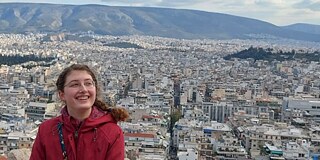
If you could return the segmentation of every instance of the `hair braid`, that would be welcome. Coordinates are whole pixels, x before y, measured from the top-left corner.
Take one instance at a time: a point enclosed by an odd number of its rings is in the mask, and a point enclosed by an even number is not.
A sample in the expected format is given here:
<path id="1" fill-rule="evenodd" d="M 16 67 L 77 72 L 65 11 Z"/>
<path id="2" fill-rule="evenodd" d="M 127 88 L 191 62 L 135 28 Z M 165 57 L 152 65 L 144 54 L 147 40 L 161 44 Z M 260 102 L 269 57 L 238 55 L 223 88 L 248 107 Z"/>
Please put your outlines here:
<path id="1" fill-rule="evenodd" d="M 125 121 L 129 116 L 128 111 L 127 113 L 126 109 L 119 107 L 112 107 L 108 104 L 98 99 L 97 99 L 94 104 L 94 105 L 98 107 L 104 111 L 110 112 L 113 117 L 117 122 L 120 121 Z"/>

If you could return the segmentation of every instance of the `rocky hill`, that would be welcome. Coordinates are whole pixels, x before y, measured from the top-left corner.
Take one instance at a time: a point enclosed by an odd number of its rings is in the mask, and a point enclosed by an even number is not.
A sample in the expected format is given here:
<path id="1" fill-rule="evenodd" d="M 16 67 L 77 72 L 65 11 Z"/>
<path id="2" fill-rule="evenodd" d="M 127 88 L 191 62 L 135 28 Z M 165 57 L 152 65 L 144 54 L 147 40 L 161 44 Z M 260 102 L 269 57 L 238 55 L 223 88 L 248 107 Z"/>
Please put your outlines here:
<path id="1" fill-rule="evenodd" d="M 176 38 L 186 38 L 190 39 L 197 38 L 223 39 L 242 38 L 251 38 L 251 35 L 269 35 L 273 36 L 300 40 L 315 41 L 320 41 L 320 35 L 288 29 L 263 21 L 231 15 L 201 11 L 177 9 L 155 8 L 133 7 L 118 7 L 98 5 L 68 5 L 46 4 L 20 3 L 2 3 L 0 6 L 0 32 L 5 33 L 43 32 L 83 32 L 92 31 L 99 34 L 120 35 L 146 35 L 167 37 Z"/>

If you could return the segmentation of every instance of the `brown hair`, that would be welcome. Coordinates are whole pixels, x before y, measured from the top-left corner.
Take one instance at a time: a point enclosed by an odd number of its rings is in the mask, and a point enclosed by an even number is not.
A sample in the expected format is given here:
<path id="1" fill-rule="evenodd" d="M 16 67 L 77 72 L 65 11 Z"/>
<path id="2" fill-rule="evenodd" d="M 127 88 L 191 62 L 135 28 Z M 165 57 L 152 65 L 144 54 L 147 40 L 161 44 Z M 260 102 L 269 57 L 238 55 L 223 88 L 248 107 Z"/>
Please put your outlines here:
<path id="1" fill-rule="evenodd" d="M 73 71 L 75 70 L 82 71 L 86 71 L 92 78 L 95 83 L 96 91 L 96 97 L 95 101 L 93 105 L 105 111 L 107 111 L 111 113 L 113 117 L 116 121 L 125 121 L 129 116 L 128 112 L 123 108 L 116 107 L 112 107 L 108 104 L 101 100 L 100 99 L 100 88 L 98 84 L 97 79 L 94 73 L 87 65 L 81 64 L 74 64 L 64 69 L 60 74 L 56 82 L 56 86 L 58 91 L 63 91 L 65 84 L 67 76 Z"/>

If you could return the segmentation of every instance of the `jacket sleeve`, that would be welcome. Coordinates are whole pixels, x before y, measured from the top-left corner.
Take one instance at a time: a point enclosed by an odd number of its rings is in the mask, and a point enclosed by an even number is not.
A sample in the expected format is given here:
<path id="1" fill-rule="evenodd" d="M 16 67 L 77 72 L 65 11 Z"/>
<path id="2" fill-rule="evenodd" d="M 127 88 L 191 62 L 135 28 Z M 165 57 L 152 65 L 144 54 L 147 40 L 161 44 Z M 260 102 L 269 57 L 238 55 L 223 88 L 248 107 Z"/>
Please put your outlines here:
<path id="1" fill-rule="evenodd" d="M 45 160 L 45 153 L 44 148 L 41 141 L 41 136 L 42 138 L 41 131 L 41 126 L 39 126 L 37 135 L 33 145 L 31 154 L 30 159 L 31 160 Z"/>
<path id="2" fill-rule="evenodd" d="M 113 144 L 111 145 L 107 153 L 106 160 L 124 160 L 125 145 L 124 141 L 124 137 L 122 129 L 119 126 L 119 132 L 117 137 Z"/>

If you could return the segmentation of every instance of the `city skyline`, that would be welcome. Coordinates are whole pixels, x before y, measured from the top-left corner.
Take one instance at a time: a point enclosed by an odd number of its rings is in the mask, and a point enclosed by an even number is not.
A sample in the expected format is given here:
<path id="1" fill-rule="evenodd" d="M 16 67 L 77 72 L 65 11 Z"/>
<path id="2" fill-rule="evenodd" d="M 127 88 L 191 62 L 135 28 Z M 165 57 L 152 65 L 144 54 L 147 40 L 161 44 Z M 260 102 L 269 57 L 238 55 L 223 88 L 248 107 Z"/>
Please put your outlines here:
<path id="1" fill-rule="evenodd" d="M 229 1 L 217 0 L 211 0 L 183 1 L 175 0 L 171 1 L 167 0 L 153 0 L 149 1 L 139 0 L 135 1 L 123 0 L 77 0 L 64 1 L 58 0 L 46 0 L 42 1 L 32 0 L 0 0 L 0 3 L 10 3 L 14 2 L 19 3 L 42 3 L 65 4 L 79 5 L 88 4 L 95 4 L 115 6 L 124 6 L 147 7 L 173 8 L 178 9 L 185 9 L 200 10 L 204 11 L 222 13 L 244 17 L 256 19 L 268 22 L 279 26 L 283 26 L 292 24 L 297 23 L 304 23 L 320 25 L 320 0 L 294 0 L 290 1 L 278 0 L 247 0 L 241 1 L 233 0 Z"/>

